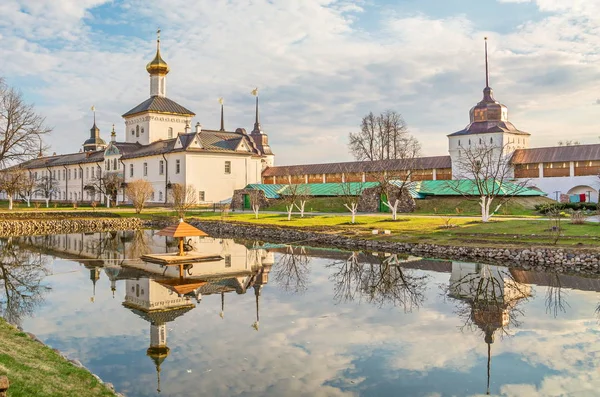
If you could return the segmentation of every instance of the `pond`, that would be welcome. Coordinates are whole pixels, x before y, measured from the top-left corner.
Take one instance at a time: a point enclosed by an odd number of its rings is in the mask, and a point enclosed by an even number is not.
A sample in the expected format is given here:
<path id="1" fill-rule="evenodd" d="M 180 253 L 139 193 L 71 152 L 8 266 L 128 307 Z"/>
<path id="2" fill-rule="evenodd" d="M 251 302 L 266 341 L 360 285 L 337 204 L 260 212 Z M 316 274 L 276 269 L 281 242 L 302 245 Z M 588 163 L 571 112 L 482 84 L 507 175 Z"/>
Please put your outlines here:
<path id="1" fill-rule="evenodd" d="M 470 396 L 490 394 L 508 396 L 593 396 L 600 390 L 600 328 L 598 314 L 600 279 L 534 272 L 482 264 L 429 259 L 382 253 L 352 252 L 216 238 L 195 238 L 190 243 L 201 253 L 219 255 L 219 259 L 186 267 L 183 279 L 176 269 L 140 262 L 141 254 L 176 251 L 176 241 L 156 235 L 154 231 L 140 231 L 10 238 L 1 240 L 0 287 L 0 314 L 76 360 L 129 397 L 144 396 Z"/>

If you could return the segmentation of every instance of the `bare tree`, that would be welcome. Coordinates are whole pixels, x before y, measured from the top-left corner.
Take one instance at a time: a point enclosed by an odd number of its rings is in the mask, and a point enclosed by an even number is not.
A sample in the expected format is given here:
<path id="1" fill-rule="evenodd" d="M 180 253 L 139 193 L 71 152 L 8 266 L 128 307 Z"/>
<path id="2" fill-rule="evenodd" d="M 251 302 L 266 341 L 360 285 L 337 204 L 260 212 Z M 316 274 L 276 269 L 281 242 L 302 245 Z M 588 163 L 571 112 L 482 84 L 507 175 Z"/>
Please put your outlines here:
<path id="1" fill-rule="evenodd" d="M 170 193 L 173 203 L 173 207 L 177 213 L 177 214 L 182 220 L 185 216 L 185 213 L 190 209 L 196 205 L 197 201 L 197 197 L 196 192 L 194 186 L 190 185 L 180 184 L 172 184 Z"/>
<path id="2" fill-rule="evenodd" d="M 359 201 L 362 194 L 364 190 L 364 182 L 351 182 L 345 181 L 340 183 L 341 198 L 342 198 L 345 209 L 346 208 L 350 211 L 351 215 L 351 223 L 354 224 L 355 222 L 355 216 L 358 211 Z M 345 171 L 344 174 L 348 174 Z"/>
<path id="3" fill-rule="evenodd" d="M 36 113 L 33 106 L 25 103 L 21 93 L 13 87 L 9 87 L 1 77 L 0 79 L 0 166 L 5 167 L 35 158 L 39 150 L 39 144 L 43 135 L 48 133 L 52 130 L 45 125 L 45 118 Z"/>
<path id="4" fill-rule="evenodd" d="M 136 213 L 140 214 L 144 207 L 146 202 L 151 198 L 154 192 L 154 189 L 151 183 L 147 181 L 142 179 L 138 179 L 128 183 L 126 187 L 125 192 L 126 196 L 131 200 Z"/>
<path id="5" fill-rule="evenodd" d="M 358 160 L 369 160 L 371 161 L 389 159 L 399 159 L 405 157 L 402 153 L 406 150 L 405 148 L 419 143 L 413 136 L 409 134 L 406 123 L 400 114 L 394 111 L 389 110 L 376 116 L 372 112 L 362 118 L 360 132 L 349 134 L 349 149 L 351 154 Z"/>
<path id="6" fill-rule="evenodd" d="M 263 201 L 264 194 L 261 190 L 253 189 L 248 193 L 251 207 L 255 215 L 255 219 L 258 219 L 259 212 L 261 205 Z"/>
<path id="7" fill-rule="evenodd" d="M 54 193 L 58 191 L 58 184 L 56 180 L 52 176 L 49 172 L 48 175 L 44 175 L 41 177 L 36 185 L 36 189 L 35 192 L 38 193 L 38 192 L 42 195 L 44 199 L 46 204 L 46 208 L 50 207 L 49 206 L 49 202 Z"/>
<path id="8" fill-rule="evenodd" d="M 567 307 L 571 307 L 565 299 L 569 292 L 563 291 L 559 274 L 555 273 L 549 275 L 551 281 L 549 286 L 547 288 L 545 298 L 546 309 L 546 313 L 551 313 L 555 319 L 559 313 L 566 313 Z"/>
<path id="9" fill-rule="evenodd" d="M 6 193 L 9 203 L 8 209 L 11 210 L 13 209 L 13 203 L 14 197 L 18 195 L 21 190 L 22 186 L 22 182 L 25 177 L 24 173 L 21 169 L 17 168 L 11 168 L 0 172 L 0 191 L 4 191 Z"/>
<path id="10" fill-rule="evenodd" d="M 305 205 L 308 198 L 308 187 L 304 184 L 288 184 L 281 192 L 281 196 L 286 208 L 287 215 L 287 219 L 291 220 L 292 211 L 296 206 L 301 212 L 301 217 L 303 217 Z"/>
<path id="11" fill-rule="evenodd" d="M 28 207 L 30 207 L 32 197 L 35 192 L 36 188 L 36 181 L 29 172 L 23 172 L 22 178 L 20 183 L 21 187 L 19 191 L 19 196 L 26 201 Z"/>
<path id="12" fill-rule="evenodd" d="M 118 192 L 121 187 L 123 182 L 123 178 L 119 172 L 108 172 L 102 173 L 99 169 L 95 177 L 83 188 L 87 190 L 95 197 L 96 192 L 105 197 L 107 208 L 110 208 L 111 201 L 116 202 Z"/>
<path id="13" fill-rule="evenodd" d="M 466 147 L 459 146 L 459 154 L 456 167 L 457 171 L 456 180 L 446 182 L 448 187 L 463 195 L 467 198 L 477 197 L 481 208 L 481 216 L 482 222 L 488 222 L 497 212 L 503 206 L 516 196 L 527 190 L 528 180 L 513 180 L 513 171 L 511 163 L 512 152 L 508 150 L 507 146 L 500 146 L 492 144 L 481 143 L 477 145 Z M 491 208 L 493 201 L 496 207 L 492 210 Z"/>

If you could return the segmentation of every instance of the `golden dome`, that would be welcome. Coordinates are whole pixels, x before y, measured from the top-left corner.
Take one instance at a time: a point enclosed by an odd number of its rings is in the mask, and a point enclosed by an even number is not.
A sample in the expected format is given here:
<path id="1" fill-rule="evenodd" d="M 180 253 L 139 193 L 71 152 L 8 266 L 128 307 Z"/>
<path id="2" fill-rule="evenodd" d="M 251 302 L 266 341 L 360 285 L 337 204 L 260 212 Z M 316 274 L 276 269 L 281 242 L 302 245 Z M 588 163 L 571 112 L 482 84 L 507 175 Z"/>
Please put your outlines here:
<path id="1" fill-rule="evenodd" d="M 160 50 L 159 46 L 161 41 L 157 40 L 157 51 L 155 56 L 153 60 L 148 63 L 146 67 L 148 73 L 153 74 L 167 74 L 170 70 L 168 65 L 162 58 L 160 54 Z"/>

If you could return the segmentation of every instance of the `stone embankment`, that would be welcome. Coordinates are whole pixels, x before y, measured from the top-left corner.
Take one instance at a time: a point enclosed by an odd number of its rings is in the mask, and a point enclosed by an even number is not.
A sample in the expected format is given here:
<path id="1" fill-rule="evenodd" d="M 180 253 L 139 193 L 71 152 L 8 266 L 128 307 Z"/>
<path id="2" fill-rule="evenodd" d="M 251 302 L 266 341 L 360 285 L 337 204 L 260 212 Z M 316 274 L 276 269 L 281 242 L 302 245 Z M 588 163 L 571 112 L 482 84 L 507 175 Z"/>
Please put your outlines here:
<path id="1" fill-rule="evenodd" d="M 336 234 L 321 233 L 288 228 L 267 227 L 253 224 L 232 223 L 213 221 L 192 221 L 191 224 L 214 236 L 233 237 L 291 244 L 335 247 L 351 250 L 362 250 L 398 253 L 408 253 L 420 256 L 425 256 L 451 260 L 467 260 L 501 264 L 505 266 L 517 266 L 527 269 L 544 270 L 568 273 L 589 274 L 600 274 L 600 252 L 573 249 L 553 248 L 509 248 L 452 246 L 429 244 L 393 242 L 382 240 L 370 240 Z"/>
<path id="2" fill-rule="evenodd" d="M 64 218 L 62 219 L 51 219 L 47 218 L 31 219 L 4 219 L 0 220 L 0 237 L 42 235 L 57 234 L 80 233 L 88 233 L 118 230 L 135 230 L 143 227 L 142 221 L 137 218 L 85 218 L 79 217 L 75 219 Z"/>

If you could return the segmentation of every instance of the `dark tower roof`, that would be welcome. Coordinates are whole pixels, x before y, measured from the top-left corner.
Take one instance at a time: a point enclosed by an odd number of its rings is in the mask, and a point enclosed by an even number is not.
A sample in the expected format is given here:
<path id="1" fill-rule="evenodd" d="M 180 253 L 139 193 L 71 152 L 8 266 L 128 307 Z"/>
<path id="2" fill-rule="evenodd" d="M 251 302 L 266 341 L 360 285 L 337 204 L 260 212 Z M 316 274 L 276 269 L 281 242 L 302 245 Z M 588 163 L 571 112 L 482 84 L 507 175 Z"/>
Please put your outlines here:
<path id="1" fill-rule="evenodd" d="M 106 147 L 106 142 L 100 138 L 100 131 L 96 124 L 95 115 L 95 109 L 94 112 L 94 123 L 90 131 L 90 138 L 83 142 L 83 147 L 84 151 L 95 151 Z"/>
<path id="2" fill-rule="evenodd" d="M 486 78 L 486 85 L 483 91 L 483 99 L 470 110 L 470 124 L 463 129 L 447 136 L 454 136 L 474 134 L 506 132 L 514 134 L 525 135 L 531 135 L 528 133 L 517 129 L 512 123 L 508 121 L 508 108 L 494 99 L 493 95 L 493 91 L 489 84 L 488 52 L 487 47 L 487 36 L 485 39 L 485 56 Z"/>

